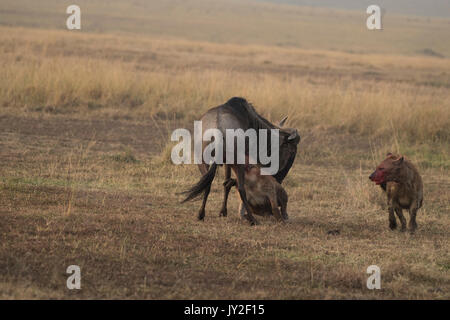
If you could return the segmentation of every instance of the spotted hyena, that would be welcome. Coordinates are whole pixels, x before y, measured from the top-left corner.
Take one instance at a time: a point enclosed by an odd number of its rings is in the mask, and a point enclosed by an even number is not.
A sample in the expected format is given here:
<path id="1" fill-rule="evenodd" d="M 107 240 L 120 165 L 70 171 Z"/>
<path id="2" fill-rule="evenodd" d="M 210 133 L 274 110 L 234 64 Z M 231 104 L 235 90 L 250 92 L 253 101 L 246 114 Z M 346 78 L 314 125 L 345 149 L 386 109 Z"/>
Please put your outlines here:
<path id="1" fill-rule="evenodd" d="M 409 228 L 412 233 L 417 229 L 416 216 L 418 209 L 422 207 L 423 199 L 423 185 L 421 177 L 415 166 L 403 156 L 398 156 L 388 152 L 387 158 L 380 163 L 374 172 L 370 175 L 369 179 L 382 187 L 386 193 L 387 197 L 389 216 L 389 227 L 394 230 L 397 226 L 397 222 L 394 213 L 395 212 L 401 223 L 401 231 L 406 231 L 406 220 L 402 212 L 406 208 L 410 214 Z"/>
<path id="2" fill-rule="evenodd" d="M 284 188 L 276 180 L 273 176 L 267 175 L 261 175 L 260 167 L 255 165 L 247 165 L 245 172 L 245 185 L 244 185 L 248 201 L 253 214 L 260 215 L 273 215 L 278 220 L 283 221 L 288 219 L 287 208 L 288 196 Z M 242 202 L 240 208 L 241 216 L 243 213 Z"/>

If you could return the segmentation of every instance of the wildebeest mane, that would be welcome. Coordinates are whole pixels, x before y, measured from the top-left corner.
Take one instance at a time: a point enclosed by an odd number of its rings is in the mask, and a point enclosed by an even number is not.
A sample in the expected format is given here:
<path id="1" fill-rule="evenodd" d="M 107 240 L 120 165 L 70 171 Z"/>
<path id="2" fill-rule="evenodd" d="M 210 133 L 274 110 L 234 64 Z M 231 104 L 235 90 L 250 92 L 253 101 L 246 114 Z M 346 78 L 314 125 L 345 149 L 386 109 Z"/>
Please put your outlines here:
<path id="1" fill-rule="evenodd" d="M 247 100 L 243 98 L 237 97 L 233 97 L 226 102 L 222 107 L 226 111 L 230 112 L 239 119 L 242 123 L 246 123 L 249 127 L 245 129 L 251 128 L 256 130 L 263 129 L 278 129 L 278 128 L 258 113 L 257 112 L 251 103 L 247 102 Z"/>

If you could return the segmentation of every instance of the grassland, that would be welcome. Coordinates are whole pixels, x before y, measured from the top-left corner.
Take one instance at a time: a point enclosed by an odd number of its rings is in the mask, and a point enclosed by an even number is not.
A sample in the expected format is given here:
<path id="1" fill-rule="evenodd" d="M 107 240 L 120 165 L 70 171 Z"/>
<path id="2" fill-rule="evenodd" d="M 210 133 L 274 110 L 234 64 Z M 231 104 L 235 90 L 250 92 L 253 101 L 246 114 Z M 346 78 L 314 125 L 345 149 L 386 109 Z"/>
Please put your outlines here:
<path id="1" fill-rule="evenodd" d="M 82 14 L 82 33 L 91 32 L 109 34 L 121 33 L 139 35 L 220 43 L 231 43 L 244 45 L 253 44 L 323 50 L 334 50 L 356 53 L 378 53 L 415 55 L 428 48 L 439 54 L 450 57 L 450 44 L 447 39 L 450 20 L 441 18 L 406 16 L 391 13 L 389 5 L 383 6 L 387 11 L 383 19 L 384 30 L 380 32 L 369 32 L 366 28 L 367 16 L 364 9 L 357 11 L 348 11 L 277 4 L 248 0 L 171 0 L 159 1 L 137 0 L 130 1 L 116 0 L 80 0 L 75 3 L 80 6 Z M 68 1 L 48 0 L 39 1 L 39 6 L 34 0 L 5 0 L 0 3 L 0 25 L 66 30 L 66 9 L 73 2 Z"/>
<path id="2" fill-rule="evenodd" d="M 108 13 L 104 2 L 87 3 L 82 33 L 58 30 L 61 17 L 64 24 L 66 10 L 47 0 L 38 8 L 26 1 L 12 2 L 0 12 L 0 197 L 0 298 L 15 298 L 291 298 L 449 299 L 450 285 L 449 227 L 450 223 L 450 59 L 420 54 L 425 47 L 449 57 L 448 20 L 411 17 L 391 18 L 392 31 L 373 35 L 353 27 L 355 12 L 252 3 L 190 2 L 181 7 L 136 1 L 130 6 L 118 1 L 110 2 Z M 221 176 L 215 181 L 204 223 L 194 220 L 200 203 L 179 204 L 177 193 L 188 188 L 200 175 L 194 166 L 173 166 L 169 160 L 171 130 L 180 127 L 192 128 L 192 121 L 210 107 L 222 103 L 232 96 L 245 96 L 273 122 L 288 114 L 290 126 L 297 127 L 302 137 L 296 162 L 285 183 L 289 198 L 290 222 L 283 226 L 264 218 L 259 226 L 250 227 L 237 215 L 237 196 L 232 194 L 228 219 L 217 217 L 222 195 Z M 413 235 L 389 231 L 384 200 L 379 188 L 368 183 L 367 175 L 388 150 L 403 153 L 418 165 L 425 182 L 425 205 L 418 215 L 419 230 Z M 72 263 L 82 268 L 82 291 L 67 291 L 65 269 Z M 382 268 L 382 290 L 372 292 L 365 287 L 367 266 L 374 264 Z M 313 30 L 310 34 L 291 32 L 292 28 Z M 338 229 L 339 235 L 329 235 L 327 231 Z"/>

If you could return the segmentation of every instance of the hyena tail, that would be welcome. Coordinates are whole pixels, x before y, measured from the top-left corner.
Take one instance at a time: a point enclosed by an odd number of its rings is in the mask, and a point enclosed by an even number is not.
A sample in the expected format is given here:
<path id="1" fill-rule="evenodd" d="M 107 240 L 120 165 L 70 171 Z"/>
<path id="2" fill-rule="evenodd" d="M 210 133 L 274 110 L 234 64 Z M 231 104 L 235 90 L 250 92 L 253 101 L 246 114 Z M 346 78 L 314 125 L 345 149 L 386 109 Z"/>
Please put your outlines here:
<path id="1" fill-rule="evenodd" d="M 206 174 L 204 174 L 200 180 L 193 186 L 188 190 L 181 193 L 182 194 L 187 194 L 187 197 L 181 202 L 183 203 L 194 199 L 201 195 L 212 183 L 214 179 L 216 173 L 217 165 L 216 163 L 213 163 L 210 167 Z"/>

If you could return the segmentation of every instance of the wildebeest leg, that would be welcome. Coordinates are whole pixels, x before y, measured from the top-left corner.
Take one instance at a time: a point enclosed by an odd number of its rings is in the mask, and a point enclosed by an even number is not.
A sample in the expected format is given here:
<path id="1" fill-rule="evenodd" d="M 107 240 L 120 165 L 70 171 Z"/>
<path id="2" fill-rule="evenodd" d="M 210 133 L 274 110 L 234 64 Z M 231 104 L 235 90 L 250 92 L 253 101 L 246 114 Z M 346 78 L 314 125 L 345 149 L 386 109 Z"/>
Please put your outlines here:
<path id="1" fill-rule="evenodd" d="M 199 211 L 198 216 L 198 220 L 204 220 L 205 214 L 205 208 L 210 191 L 211 185 L 210 186 L 206 188 L 205 192 L 204 192 L 202 205 Z M 208 172 L 209 168 L 209 165 L 204 163 L 198 165 L 200 172 L 204 175 Z"/>
<path id="2" fill-rule="evenodd" d="M 245 214 L 246 212 L 242 201 L 240 201 L 239 210 L 240 216 L 243 218 L 245 218 Z"/>
<path id="3" fill-rule="evenodd" d="M 204 163 L 202 163 L 198 165 L 198 167 L 202 175 L 205 175 L 208 171 L 209 167 L 210 166 Z"/>
<path id="4" fill-rule="evenodd" d="M 389 227 L 392 231 L 393 230 L 397 228 L 396 217 L 395 219 L 394 208 L 391 206 L 390 205 L 388 209 L 389 213 Z"/>
<path id="5" fill-rule="evenodd" d="M 258 223 L 256 219 L 254 218 L 249 206 L 244 185 L 245 179 L 245 169 L 243 165 L 238 165 L 236 166 L 238 190 L 245 209 L 247 213 L 244 217 L 249 221 L 251 225 L 254 225 Z"/>
<path id="6" fill-rule="evenodd" d="M 402 212 L 402 209 L 396 206 L 395 211 L 401 223 L 401 229 L 400 231 L 404 232 L 406 229 L 406 220 Z"/>
<path id="7" fill-rule="evenodd" d="M 212 185 L 209 185 L 204 192 L 202 205 L 199 211 L 198 216 L 198 220 L 204 220 L 205 214 L 205 208 L 207 201 L 208 196 L 210 192 L 211 186 Z"/>
<path id="8" fill-rule="evenodd" d="M 231 179 L 231 167 L 228 165 L 224 165 L 225 169 L 225 180 L 223 184 L 224 188 L 224 200 L 223 198 L 222 208 L 219 215 L 225 217 L 227 216 L 227 201 L 229 193 L 231 189 L 235 184 L 236 186 L 236 181 L 233 179 Z"/>
<path id="9" fill-rule="evenodd" d="M 413 207 L 409 209 L 410 220 L 409 221 L 409 228 L 411 233 L 414 233 L 417 228 L 416 217 L 417 212 L 418 208 L 417 207 Z"/>

